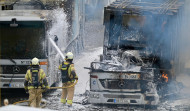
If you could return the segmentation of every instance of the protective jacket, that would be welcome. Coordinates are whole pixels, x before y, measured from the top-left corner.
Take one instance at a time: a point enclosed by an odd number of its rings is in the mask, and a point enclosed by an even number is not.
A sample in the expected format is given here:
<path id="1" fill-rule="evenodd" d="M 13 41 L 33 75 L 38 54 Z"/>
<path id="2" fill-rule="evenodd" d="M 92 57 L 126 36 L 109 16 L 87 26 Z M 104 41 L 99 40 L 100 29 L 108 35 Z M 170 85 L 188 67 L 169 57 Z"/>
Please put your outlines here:
<path id="1" fill-rule="evenodd" d="M 29 68 L 31 69 L 27 70 L 27 72 L 25 76 L 25 79 L 24 86 L 28 88 L 28 89 L 37 88 L 45 88 L 49 87 L 48 84 L 46 77 L 46 75 L 43 70 L 44 69 L 36 68 Z"/>
<path id="2" fill-rule="evenodd" d="M 76 81 L 74 80 L 79 78 L 78 77 L 76 73 L 74 68 L 74 64 L 73 63 L 63 62 L 63 63 L 59 65 L 59 70 L 61 70 L 62 78 L 62 83 L 72 82 Z"/>

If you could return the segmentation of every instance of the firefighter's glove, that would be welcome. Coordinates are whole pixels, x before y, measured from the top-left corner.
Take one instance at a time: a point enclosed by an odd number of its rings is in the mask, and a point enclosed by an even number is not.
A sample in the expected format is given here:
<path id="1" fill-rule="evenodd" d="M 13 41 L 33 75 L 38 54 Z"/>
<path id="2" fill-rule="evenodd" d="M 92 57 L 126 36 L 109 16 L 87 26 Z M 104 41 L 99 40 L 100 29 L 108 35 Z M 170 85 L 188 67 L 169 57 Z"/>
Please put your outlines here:
<path id="1" fill-rule="evenodd" d="M 77 78 L 73 78 L 72 80 L 73 82 L 79 79 Z"/>
<path id="2" fill-rule="evenodd" d="M 24 88 L 26 93 L 28 93 L 28 87 L 25 86 Z"/>
<path id="3" fill-rule="evenodd" d="M 45 92 L 46 92 L 51 88 L 49 86 L 45 86 L 44 91 Z"/>

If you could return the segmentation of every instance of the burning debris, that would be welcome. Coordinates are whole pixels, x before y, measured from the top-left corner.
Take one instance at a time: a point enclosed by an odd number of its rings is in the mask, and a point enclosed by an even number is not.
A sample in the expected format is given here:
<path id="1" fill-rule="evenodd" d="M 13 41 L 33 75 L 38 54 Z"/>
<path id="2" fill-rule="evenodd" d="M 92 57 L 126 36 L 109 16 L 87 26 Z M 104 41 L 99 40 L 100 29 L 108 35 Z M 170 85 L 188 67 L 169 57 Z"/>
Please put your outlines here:
<path id="1" fill-rule="evenodd" d="M 168 80 L 168 73 L 167 75 L 164 71 L 162 75 L 163 82 L 166 82 L 167 84 Z"/>

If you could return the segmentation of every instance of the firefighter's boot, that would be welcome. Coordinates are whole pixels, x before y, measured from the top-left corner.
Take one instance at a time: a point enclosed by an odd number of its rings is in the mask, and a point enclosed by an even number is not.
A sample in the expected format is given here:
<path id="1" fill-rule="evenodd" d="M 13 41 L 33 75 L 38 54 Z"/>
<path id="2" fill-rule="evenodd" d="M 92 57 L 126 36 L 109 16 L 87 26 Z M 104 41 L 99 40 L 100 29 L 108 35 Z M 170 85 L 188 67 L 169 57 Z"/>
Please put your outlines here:
<path id="1" fill-rule="evenodd" d="M 61 104 L 62 102 L 65 106 L 66 102 L 66 99 L 61 99 Z"/>

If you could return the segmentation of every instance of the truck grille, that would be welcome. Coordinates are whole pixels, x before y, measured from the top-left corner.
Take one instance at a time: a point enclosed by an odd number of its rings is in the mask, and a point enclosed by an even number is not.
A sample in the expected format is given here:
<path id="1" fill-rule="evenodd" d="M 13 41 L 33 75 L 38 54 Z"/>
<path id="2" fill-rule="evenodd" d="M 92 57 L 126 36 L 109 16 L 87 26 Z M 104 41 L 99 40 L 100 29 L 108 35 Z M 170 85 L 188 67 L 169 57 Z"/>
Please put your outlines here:
<path id="1" fill-rule="evenodd" d="M 107 94 L 102 95 L 106 98 L 127 98 L 136 99 L 140 99 L 141 96 L 139 95 L 119 95 Z"/>
<path id="2" fill-rule="evenodd" d="M 2 73 L 5 74 L 26 74 L 26 72 L 29 66 L 17 65 L 3 65 L 1 66 L 2 70 Z"/>
<path id="3" fill-rule="evenodd" d="M 107 79 L 109 80 L 101 79 L 100 78 L 100 82 L 103 87 L 107 89 L 140 89 L 140 81 L 130 80 L 125 80 L 127 79 L 121 80 L 117 80 L 109 79 L 111 80 Z"/>

